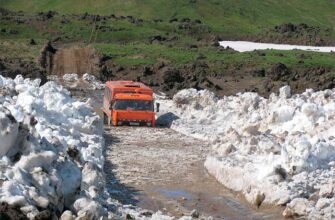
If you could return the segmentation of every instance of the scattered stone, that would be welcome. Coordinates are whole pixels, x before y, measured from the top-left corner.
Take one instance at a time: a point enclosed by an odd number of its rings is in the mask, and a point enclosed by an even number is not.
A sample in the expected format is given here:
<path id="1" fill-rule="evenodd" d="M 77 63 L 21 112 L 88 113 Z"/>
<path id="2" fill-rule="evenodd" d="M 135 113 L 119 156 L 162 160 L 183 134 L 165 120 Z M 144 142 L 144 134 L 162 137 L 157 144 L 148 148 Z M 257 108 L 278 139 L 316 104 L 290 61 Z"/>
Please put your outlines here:
<path id="1" fill-rule="evenodd" d="M 7 220 L 28 220 L 28 219 L 19 209 L 19 208 L 9 205 L 5 203 L 1 203 L 0 206 L 0 219 Z"/>
<path id="2" fill-rule="evenodd" d="M 151 217 L 153 215 L 152 211 L 147 210 L 142 212 L 139 214 L 146 217 Z"/>
<path id="3" fill-rule="evenodd" d="M 136 219 L 132 216 L 133 215 L 128 214 L 126 214 L 125 219 L 130 220 Z"/>
<path id="4" fill-rule="evenodd" d="M 192 209 L 190 216 L 191 214 L 191 217 L 195 218 L 199 218 L 200 214 L 195 208 L 193 211 Z"/>
<path id="5" fill-rule="evenodd" d="M 36 41 L 34 39 L 30 39 L 29 44 L 32 45 L 37 45 Z"/>
<path id="6" fill-rule="evenodd" d="M 52 219 L 52 215 L 53 216 L 51 212 L 49 210 L 45 210 L 40 212 L 35 216 L 34 220 L 48 220 Z"/>

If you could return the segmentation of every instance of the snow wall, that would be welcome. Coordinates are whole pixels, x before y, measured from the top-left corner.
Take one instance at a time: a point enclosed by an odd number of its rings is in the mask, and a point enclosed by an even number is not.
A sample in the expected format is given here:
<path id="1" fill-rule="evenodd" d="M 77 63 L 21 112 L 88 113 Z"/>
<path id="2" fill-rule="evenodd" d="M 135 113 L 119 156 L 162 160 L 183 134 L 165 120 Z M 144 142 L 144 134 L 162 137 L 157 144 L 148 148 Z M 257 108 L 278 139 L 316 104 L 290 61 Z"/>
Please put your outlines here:
<path id="1" fill-rule="evenodd" d="M 311 219 L 335 219 L 335 213 L 335 90 L 330 90 L 315 92 L 309 89 L 298 95 L 291 95 L 290 87 L 286 86 L 280 89 L 279 95 L 272 94 L 268 99 L 262 97 L 255 93 L 240 93 L 234 96 L 229 96 L 218 99 L 215 94 L 206 90 L 198 91 L 194 89 L 182 90 L 174 96 L 173 101 L 161 100 L 162 105 L 161 120 L 170 123 L 172 128 L 179 132 L 211 142 L 212 150 L 205 162 L 205 166 L 209 172 L 228 188 L 243 193 L 248 201 L 257 206 L 264 204 L 287 205 L 283 215 L 288 217 L 298 215 L 307 217 Z M 170 116 L 164 118 L 164 113 Z"/>
<path id="2" fill-rule="evenodd" d="M 102 119 L 85 103 L 74 100 L 66 89 L 52 81 L 40 86 L 40 80 L 25 79 L 19 75 L 14 79 L 5 78 L 0 75 L 0 186 L 0 202 L 4 202 L 17 207 L 30 219 L 35 219 L 45 211 L 51 213 L 51 218 L 64 220 L 73 219 L 101 220 L 106 219 L 123 219 L 127 218 L 145 220 L 171 220 L 175 218 L 163 215 L 159 212 L 154 213 L 150 211 L 141 209 L 132 205 L 124 205 L 109 196 L 105 182 L 105 175 L 103 171 L 104 161 L 103 151 L 104 147 L 103 128 Z M 185 220 L 191 218 L 186 216 L 181 218 Z"/>

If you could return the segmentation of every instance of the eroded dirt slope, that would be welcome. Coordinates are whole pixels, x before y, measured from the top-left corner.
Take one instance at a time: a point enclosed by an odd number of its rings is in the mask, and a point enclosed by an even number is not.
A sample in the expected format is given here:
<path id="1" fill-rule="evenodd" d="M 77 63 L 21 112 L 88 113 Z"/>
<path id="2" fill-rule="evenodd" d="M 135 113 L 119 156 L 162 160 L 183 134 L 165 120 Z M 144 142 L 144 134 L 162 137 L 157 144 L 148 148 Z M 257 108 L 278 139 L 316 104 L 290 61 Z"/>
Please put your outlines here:
<path id="1" fill-rule="evenodd" d="M 90 45 L 85 47 L 74 47 L 64 48 L 58 49 L 53 58 L 52 71 L 53 74 L 62 75 L 69 73 L 75 73 L 79 74 L 90 73 L 97 73 L 98 71 L 99 58 L 94 49 Z"/>

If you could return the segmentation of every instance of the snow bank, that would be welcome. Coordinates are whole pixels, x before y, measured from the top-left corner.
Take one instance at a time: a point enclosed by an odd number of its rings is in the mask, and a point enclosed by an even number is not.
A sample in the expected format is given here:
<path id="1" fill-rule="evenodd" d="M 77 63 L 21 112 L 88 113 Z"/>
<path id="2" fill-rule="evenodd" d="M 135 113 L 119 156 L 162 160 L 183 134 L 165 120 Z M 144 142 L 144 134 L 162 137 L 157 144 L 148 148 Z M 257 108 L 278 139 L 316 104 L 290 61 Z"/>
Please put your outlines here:
<path id="1" fill-rule="evenodd" d="M 35 217 L 40 210 L 47 209 L 54 212 L 62 212 L 65 208 L 73 210 L 74 214 L 81 213 L 81 208 L 77 209 L 71 205 L 83 199 L 93 204 L 97 199 L 90 194 L 89 188 L 83 186 L 86 175 L 92 176 L 93 171 L 86 172 L 82 171 L 89 164 L 93 164 L 101 175 L 104 162 L 103 154 L 104 140 L 102 136 L 103 128 L 101 119 L 87 107 L 85 103 L 77 102 L 71 98 L 69 92 L 53 82 L 49 82 L 39 88 L 40 80 L 33 81 L 17 76 L 14 80 L 1 77 L 0 118 L 0 167 L 1 165 L 0 176 L 3 182 L 0 191 L 0 201 L 17 206 L 31 219 Z M 107 210 L 98 202 L 96 207 L 90 211 L 100 216 L 107 216 Z M 94 187 L 98 190 L 103 190 L 104 179 L 100 178 L 89 183 L 89 187 Z M 99 194 L 104 196 L 104 191 Z"/>
<path id="2" fill-rule="evenodd" d="M 40 86 L 40 80 L 23 79 L 20 75 L 13 79 L 5 78 L 0 75 L 0 184 L 0 202 L 4 202 L 18 207 L 28 218 L 33 219 L 43 210 L 48 210 L 53 214 L 52 218 L 97 220 L 108 219 L 122 219 L 127 218 L 144 220 L 157 219 L 174 219 L 159 212 L 153 213 L 131 205 L 123 205 L 109 195 L 106 188 L 103 169 L 104 163 L 103 148 L 104 150 L 103 125 L 101 119 L 87 104 L 72 99 L 69 92 L 61 86 L 52 81 Z M 84 79 L 92 81 L 95 79 L 86 75 Z M 181 219 L 190 219 L 186 216 Z"/>
<path id="3" fill-rule="evenodd" d="M 235 50 L 240 52 L 244 52 L 258 50 L 274 49 L 277 50 L 302 50 L 306 51 L 323 52 L 335 52 L 335 47 L 320 47 L 306 46 L 294 45 L 280 44 L 260 43 L 251 42 L 243 41 L 220 41 L 219 44 L 223 47 L 229 47 Z"/>
<path id="4" fill-rule="evenodd" d="M 287 204 L 284 216 L 303 215 L 313 219 L 333 219 L 335 212 L 335 90 L 328 90 L 317 92 L 308 89 L 303 94 L 291 96 L 290 88 L 287 86 L 280 89 L 280 95 L 272 94 L 268 100 L 255 93 L 240 93 L 235 96 L 230 96 L 219 99 L 212 93 L 206 90 L 198 91 L 194 89 L 183 90 L 175 95 L 173 101 L 162 100 L 162 114 L 173 114 L 172 128 L 182 133 L 212 142 L 212 153 L 206 159 L 205 166 L 209 172 L 228 188 L 242 192 L 248 201 L 259 207 L 262 203 L 281 205 Z"/>
<path id="5" fill-rule="evenodd" d="M 69 74 L 64 74 L 61 79 L 56 75 L 52 75 L 48 77 L 49 79 L 58 83 L 62 84 L 68 88 L 72 88 L 90 90 L 99 90 L 104 89 L 104 84 L 95 77 L 95 76 L 88 73 L 83 74 L 80 78 L 79 75 L 75 73 L 67 73 Z"/>

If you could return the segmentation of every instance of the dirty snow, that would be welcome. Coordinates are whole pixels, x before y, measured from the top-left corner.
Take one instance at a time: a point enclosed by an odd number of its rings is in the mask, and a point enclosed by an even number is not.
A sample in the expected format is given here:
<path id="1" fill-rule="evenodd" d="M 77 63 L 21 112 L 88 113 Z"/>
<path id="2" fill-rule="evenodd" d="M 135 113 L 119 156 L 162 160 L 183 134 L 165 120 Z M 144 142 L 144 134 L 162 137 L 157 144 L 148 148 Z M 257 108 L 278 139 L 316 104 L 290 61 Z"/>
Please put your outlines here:
<path id="1" fill-rule="evenodd" d="M 309 89 L 298 95 L 291 95 L 290 87 L 286 86 L 280 89 L 279 95 L 271 94 L 268 100 L 255 93 L 240 93 L 235 96 L 229 96 L 219 99 L 212 93 L 206 90 L 198 91 L 194 89 L 182 90 L 174 96 L 173 101 L 161 99 L 161 111 L 158 123 L 171 123 L 171 128 L 188 135 L 212 142 L 212 153 L 206 158 L 205 166 L 212 175 L 228 188 L 241 192 L 249 202 L 257 206 L 264 204 L 287 205 L 283 214 L 287 217 L 297 215 L 305 216 L 311 219 L 335 219 L 335 213 L 335 90 L 328 90 L 317 92 Z"/>
<path id="2" fill-rule="evenodd" d="M 89 165 L 96 167 L 97 172 L 101 172 L 104 161 L 102 154 L 104 143 L 102 136 L 103 129 L 101 119 L 95 114 L 83 103 L 73 100 L 68 92 L 53 82 L 49 82 L 39 88 L 40 80 L 31 81 L 18 75 L 14 80 L 1 77 L 2 83 L 0 105 L 1 110 L 0 119 L 0 152 L 2 157 L 0 161 L 1 167 L 0 175 L 3 182 L 0 191 L 0 200 L 19 207 L 29 218 L 33 218 L 39 213 L 39 209 L 46 209 L 60 212 L 65 208 L 71 208 L 72 203 L 84 198 L 91 203 L 97 200 L 89 194 L 89 190 L 82 186 L 85 175 L 80 169 Z M 100 204 L 90 211 L 107 216 L 107 211 Z M 101 190 L 99 183 L 103 185 L 103 179 L 99 179 L 89 186 Z M 81 211 L 76 209 L 77 213 Z"/>
<path id="3" fill-rule="evenodd" d="M 282 50 L 302 50 L 306 51 L 323 52 L 335 52 L 335 47 L 322 47 L 308 46 L 294 45 L 280 44 L 260 43 L 244 41 L 220 41 L 219 44 L 223 47 L 228 47 L 240 52 L 244 52 L 258 50 L 265 50 L 269 49 Z"/>
<path id="4" fill-rule="evenodd" d="M 174 219 L 157 213 L 147 217 L 141 214 L 142 210 L 137 207 L 123 206 L 116 200 L 110 197 L 106 189 L 105 180 L 103 169 L 104 163 L 103 151 L 104 147 L 103 126 L 100 117 L 85 103 L 72 99 L 69 92 L 61 86 L 52 81 L 40 86 L 40 80 L 25 79 L 19 75 L 14 79 L 0 77 L 0 177 L 1 181 L 0 192 L 0 201 L 19 207 L 22 212 L 32 219 L 42 210 L 48 210 L 54 213 L 60 213 L 64 219 L 74 217 L 80 219 L 121 219 L 129 212 L 136 219 Z"/>
<path id="5" fill-rule="evenodd" d="M 76 89 L 95 90 L 100 90 L 104 88 L 104 84 L 93 75 L 89 73 L 84 73 L 81 77 L 76 73 L 66 73 L 68 74 L 64 74 L 61 78 L 59 76 L 55 75 L 48 76 L 48 79 L 56 82 L 63 85 L 68 88 L 71 89 Z"/>

